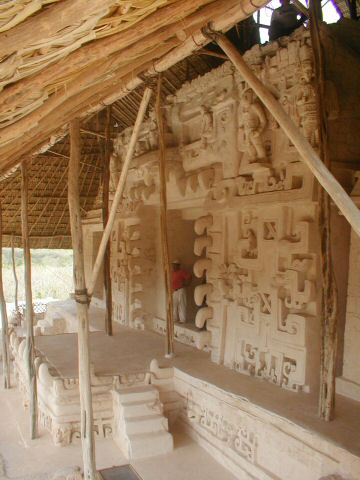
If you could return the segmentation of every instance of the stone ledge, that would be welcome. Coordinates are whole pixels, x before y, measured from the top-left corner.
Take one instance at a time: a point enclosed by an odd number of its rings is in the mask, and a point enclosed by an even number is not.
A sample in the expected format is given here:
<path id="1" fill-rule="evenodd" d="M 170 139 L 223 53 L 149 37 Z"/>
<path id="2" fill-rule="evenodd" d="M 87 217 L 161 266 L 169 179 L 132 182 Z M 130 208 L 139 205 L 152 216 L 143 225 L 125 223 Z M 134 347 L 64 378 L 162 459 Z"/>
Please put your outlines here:
<path id="1" fill-rule="evenodd" d="M 211 332 L 205 330 L 201 330 L 197 328 L 194 324 L 190 323 L 181 324 L 179 323 L 175 323 L 174 328 L 174 338 L 181 343 L 195 347 L 201 350 L 209 351 L 209 348 L 211 344 Z M 152 328 L 155 332 L 160 334 L 165 335 L 166 331 L 166 321 L 157 317 L 153 318 Z"/>
<path id="2" fill-rule="evenodd" d="M 340 377 L 336 378 L 336 392 L 337 394 L 345 396 L 352 399 L 356 401 L 360 401 L 360 386 L 359 384 L 347 379 L 344 377 Z"/>

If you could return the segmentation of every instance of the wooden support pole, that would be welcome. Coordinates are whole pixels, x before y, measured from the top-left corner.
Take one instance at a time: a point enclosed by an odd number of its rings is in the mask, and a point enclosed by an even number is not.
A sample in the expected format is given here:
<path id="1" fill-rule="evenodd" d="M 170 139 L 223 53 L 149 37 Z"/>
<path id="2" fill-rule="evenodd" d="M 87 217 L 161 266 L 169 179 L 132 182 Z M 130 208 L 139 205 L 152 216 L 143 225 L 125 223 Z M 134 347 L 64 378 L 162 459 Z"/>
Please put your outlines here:
<path id="1" fill-rule="evenodd" d="M 331 242 L 331 200 L 325 189 L 320 189 L 319 196 L 319 224 L 321 240 L 322 294 L 321 331 L 320 360 L 320 379 L 319 416 L 326 421 L 330 421 L 334 417 L 335 397 L 336 356 L 337 350 L 337 291 L 333 266 Z M 325 95 L 325 66 L 323 50 L 320 37 L 319 24 L 321 8 L 321 0 L 310 0 L 310 30 L 314 57 L 315 73 L 315 82 L 319 127 L 319 154 L 327 168 L 331 167 L 328 139 L 328 126 L 326 110 L 324 105 Z"/>
<path id="2" fill-rule="evenodd" d="M 109 212 L 109 199 L 110 177 L 110 166 L 111 144 L 111 106 L 108 106 L 106 110 L 105 140 L 104 153 L 103 176 L 103 206 L 102 210 L 103 218 L 103 227 L 105 228 L 108 220 Z M 111 259 L 110 242 L 107 241 L 104 257 L 104 282 L 106 306 L 105 321 L 105 331 L 108 335 L 112 336 L 112 289 L 110 263 Z"/>
<path id="3" fill-rule="evenodd" d="M 91 299 L 103 260 L 106 248 L 116 216 L 117 209 L 121 201 L 129 168 L 142 122 L 152 93 L 151 89 L 146 88 L 140 105 L 138 113 L 125 158 L 120 177 L 114 196 L 109 215 L 108 221 L 104 230 L 97 256 L 93 269 L 88 289 L 88 294 Z"/>
<path id="4" fill-rule="evenodd" d="M 8 327 L 8 319 L 7 315 L 6 304 L 3 287 L 3 280 L 2 273 L 3 269 L 2 262 L 2 208 L 0 204 L 0 309 L 1 319 L 2 335 L 1 333 L 2 341 L 2 350 L 3 382 L 3 386 L 6 390 L 10 388 L 10 365 L 9 350 Z"/>
<path id="5" fill-rule="evenodd" d="M 18 279 L 16 269 L 16 260 L 14 244 L 14 238 L 12 235 L 11 240 L 11 248 L 12 264 L 12 268 L 14 280 L 15 289 L 14 290 L 14 305 L 16 314 L 17 316 L 19 312 L 18 299 Z"/>
<path id="6" fill-rule="evenodd" d="M 272 94 L 255 75 L 246 63 L 234 45 L 225 37 L 219 34 L 215 34 L 216 41 L 226 54 L 244 79 L 263 103 L 268 109 L 298 151 L 302 159 L 323 187 L 346 218 L 356 233 L 360 236 L 360 212 L 343 188 L 324 164 L 310 144 L 306 139 L 299 128 L 285 111 L 280 104 Z"/>
<path id="7" fill-rule="evenodd" d="M 84 474 L 84 480 L 95 480 L 97 476 L 95 462 L 95 448 L 94 441 L 90 365 L 89 340 L 88 299 L 85 280 L 85 276 L 81 219 L 80 205 L 79 184 L 81 139 L 80 138 L 80 124 L 79 120 L 73 120 L 70 125 L 70 158 L 68 176 L 68 199 L 73 250 L 75 298 L 76 302 L 78 321 L 78 350 L 79 382 L 81 417 L 81 434 Z"/>
<path id="8" fill-rule="evenodd" d="M 81 129 L 81 133 L 84 133 L 95 136 L 99 138 L 106 139 L 106 132 L 105 135 L 101 134 L 101 133 L 90 130 L 85 129 Z"/>
<path id="9" fill-rule="evenodd" d="M 160 187 L 160 228 L 161 236 L 162 258 L 163 262 L 165 279 L 166 301 L 166 356 L 171 357 L 174 353 L 174 332 L 173 305 L 171 276 L 171 268 L 169 254 L 169 249 L 167 223 L 167 200 L 166 177 L 166 160 L 165 151 L 166 147 L 165 143 L 164 124 L 163 113 L 161 107 L 161 86 L 162 80 L 161 75 L 159 73 L 157 87 L 156 112 L 158 129 L 159 145 L 159 165 Z"/>
<path id="10" fill-rule="evenodd" d="M 28 217 L 28 174 L 26 165 L 23 161 L 21 165 L 21 211 L 22 233 L 23 250 L 24 254 L 25 296 L 26 303 L 25 308 L 26 339 L 25 348 L 25 367 L 27 372 L 30 420 L 30 438 L 35 439 L 38 435 L 38 430 L 37 419 L 38 415 L 37 400 L 37 384 L 36 373 L 34 365 L 34 358 L 35 354 L 34 349 L 33 322 L 33 304 L 32 295 L 31 272 L 31 259 L 29 238 Z"/>

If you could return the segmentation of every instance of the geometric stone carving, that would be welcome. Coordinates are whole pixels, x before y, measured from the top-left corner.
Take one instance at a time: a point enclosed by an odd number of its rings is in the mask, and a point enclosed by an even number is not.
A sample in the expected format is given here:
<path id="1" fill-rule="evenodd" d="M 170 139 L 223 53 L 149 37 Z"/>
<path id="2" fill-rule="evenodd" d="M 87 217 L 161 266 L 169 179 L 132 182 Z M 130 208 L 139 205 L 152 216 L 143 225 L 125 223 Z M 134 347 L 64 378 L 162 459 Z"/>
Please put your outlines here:
<path id="1" fill-rule="evenodd" d="M 203 328 L 208 320 L 210 320 L 213 316 L 213 308 L 208 306 L 207 307 L 203 307 L 198 310 L 195 319 L 195 324 L 197 328 Z"/>
<path id="2" fill-rule="evenodd" d="M 247 154 L 249 163 L 260 162 L 264 162 L 266 159 L 266 155 L 264 143 L 262 136 L 267 124 L 267 121 L 265 111 L 261 104 L 256 98 L 255 94 L 250 88 L 246 88 L 241 94 L 241 100 L 239 105 L 238 118 L 238 148 Z"/>

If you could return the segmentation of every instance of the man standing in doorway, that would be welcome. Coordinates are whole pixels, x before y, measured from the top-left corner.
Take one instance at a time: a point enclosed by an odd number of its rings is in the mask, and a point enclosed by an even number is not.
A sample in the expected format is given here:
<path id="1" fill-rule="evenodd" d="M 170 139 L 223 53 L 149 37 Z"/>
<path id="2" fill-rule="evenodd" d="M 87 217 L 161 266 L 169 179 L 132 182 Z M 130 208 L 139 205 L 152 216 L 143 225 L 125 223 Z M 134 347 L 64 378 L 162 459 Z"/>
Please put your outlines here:
<path id="1" fill-rule="evenodd" d="M 190 284 L 191 280 L 191 274 L 185 270 L 181 268 L 181 262 L 178 260 L 174 260 L 172 263 L 172 269 L 173 311 L 173 317 L 175 322 L 186 323 L 186 310 L 187 306 L 186 287 Z"/>

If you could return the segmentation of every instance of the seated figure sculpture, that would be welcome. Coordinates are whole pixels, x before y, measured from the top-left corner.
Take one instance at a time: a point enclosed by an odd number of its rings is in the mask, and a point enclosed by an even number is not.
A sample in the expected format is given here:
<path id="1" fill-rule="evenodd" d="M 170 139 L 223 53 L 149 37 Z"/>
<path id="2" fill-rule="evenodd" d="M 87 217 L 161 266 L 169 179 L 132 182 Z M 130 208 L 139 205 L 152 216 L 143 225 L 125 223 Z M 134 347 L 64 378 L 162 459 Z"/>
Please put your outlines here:
<path id="1" fill-rule="evenodd" d="M 266 158 L 266 154 L 264 142 L 262 136 L 267 124 L 266 115 L 264 109 L 260 103 L 256 98 L 252 89 L 248 88 L 242 92 L 241 99 L 238 115 L 239 141 L 239 149 L 242 150 L 244 149 L 247 153 L 249 157 L 249 164 L 258 161 L 264 161 Z"/>

